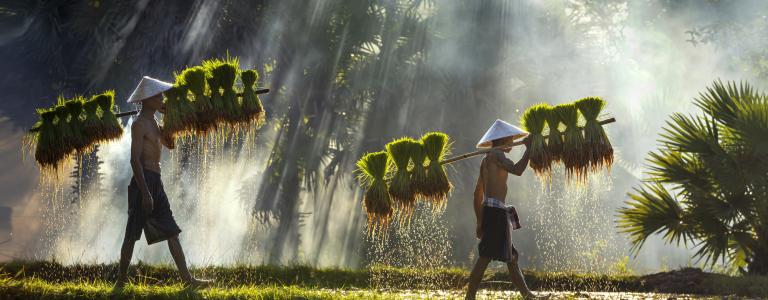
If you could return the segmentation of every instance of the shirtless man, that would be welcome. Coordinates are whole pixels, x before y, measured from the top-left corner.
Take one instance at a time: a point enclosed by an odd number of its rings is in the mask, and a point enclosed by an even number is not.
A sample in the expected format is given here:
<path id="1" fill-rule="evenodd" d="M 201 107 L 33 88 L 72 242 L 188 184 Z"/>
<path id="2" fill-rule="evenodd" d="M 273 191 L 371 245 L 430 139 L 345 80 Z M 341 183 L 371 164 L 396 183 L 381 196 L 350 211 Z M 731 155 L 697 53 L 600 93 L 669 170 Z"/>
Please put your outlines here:
<path id="1" fill-rule="evenodd" d="M 530 143 L 526 132 L 501 120 L 497 120 L 478 144 L 478 148 L 489 147 L 494 147 L 483 159 L 474 194 L 474 210 L 477 218 L 476 237 L 481 240 L 479 244 L 479 256 L 470 275 L 466 299 L 474 299 L 483 274 L 491 260 L 501 261 L 506 263 L 513 283 L 525 299 L 536 297 L 526 285 L 523 275 L 517 264 L 518 254 L 511 242 L 511 220 L 516 222 L 516 212 L 504 204 L 507 192 L 507 178 L 509 173 L 519 176 L 525 171 L 529 161 L 529 147 Z M 508 153 L 512 148 L 505 148 L 501 150 L 503 146 L 511 145 L 514 140 L 525 136 L 524 142 L 527 148 L 521 159 L 516 163 L 507 158 L 504 153 Z"/>
<path id="2" fill-rule="evenodd" d="M 128 189 L 129 207 L 129 215 L 124 240 L 122 244 L 118 278 L 115 288 L 120 290 L 128 281 L 128 268 L 131 260 L 135 242 L 140 239 L 143 231 L 148 244 L 154 243 L 166 240 L 171 254 L 185 283 L 191 286 L 197 287 L 205 285 L 211 282 L 196 279 L 191 275 L 187 267 L 184 254 L 177 235 L 182 231 L 174 220 L 170 206 L 162 185 L 160 173 L 161 144 L 170 149 L 174 148 L 173 141 L 164 137 L 154 117 L 155 112 L 165 113 L 162 93 L 170 88 L 171 84 L 145 76 L 127 102 L 132 103 L 141 102 L 141 110 L 131 127 L 131 157 L 130 162 L 133 173 L 133 177 Z"/>

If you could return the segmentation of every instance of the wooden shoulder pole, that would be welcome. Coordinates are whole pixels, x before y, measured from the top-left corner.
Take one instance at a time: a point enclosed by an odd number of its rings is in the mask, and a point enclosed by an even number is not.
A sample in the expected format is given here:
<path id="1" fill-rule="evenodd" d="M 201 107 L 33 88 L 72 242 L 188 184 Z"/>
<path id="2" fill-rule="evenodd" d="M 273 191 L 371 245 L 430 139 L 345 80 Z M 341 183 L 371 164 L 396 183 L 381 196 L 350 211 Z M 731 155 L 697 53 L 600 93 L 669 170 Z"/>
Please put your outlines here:
<path id="1" fill-rule="evenodd" d="M 512 143 L 512 144 L 507 146 L 503 146 L 480 150 L 463 154 L 446 159 L 440 162 L 442 164 L 447 164 L 475 156 L 490 152 L 494 149 L 506 149 L 510 148 L 524 144 L 523 140 Z M 598 123 L 601 125 L 609 124 L 615 122 L 616 122 L 616 118 L 608 118 L 610 119 L 603 120 Z M 583 130 L 583 127 L 579 127 L 580 130 Z"/>

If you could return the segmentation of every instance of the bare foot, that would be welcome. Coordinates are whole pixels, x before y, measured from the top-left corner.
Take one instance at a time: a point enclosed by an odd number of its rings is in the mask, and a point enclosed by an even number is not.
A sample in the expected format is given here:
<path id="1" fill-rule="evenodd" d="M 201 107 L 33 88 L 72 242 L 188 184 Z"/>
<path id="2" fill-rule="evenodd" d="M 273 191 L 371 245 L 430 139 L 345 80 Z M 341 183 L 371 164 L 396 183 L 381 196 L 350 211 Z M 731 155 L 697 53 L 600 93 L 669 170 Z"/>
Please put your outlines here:
<path id="1" fill-rule="evenodd" d="M 208 280 L 192 278 L 191 280 L 186 280 L 185 283 L 188 287 L 197 289 L 200 288 L 204 288 L 208 287 L 213 284 L 213 280 Z"/>

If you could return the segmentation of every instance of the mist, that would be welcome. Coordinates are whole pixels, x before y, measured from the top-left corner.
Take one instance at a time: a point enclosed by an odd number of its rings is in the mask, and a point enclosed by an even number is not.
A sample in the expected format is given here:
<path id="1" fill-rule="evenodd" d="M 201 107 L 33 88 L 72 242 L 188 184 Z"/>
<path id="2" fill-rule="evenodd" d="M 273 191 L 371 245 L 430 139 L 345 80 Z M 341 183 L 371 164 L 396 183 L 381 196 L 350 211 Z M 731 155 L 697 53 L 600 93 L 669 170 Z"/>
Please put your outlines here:
<path id="1" fill-rule="evenodd" d="M 642 179 L 644 158 L 657 147 L 656 139 L 670 113 L 696 113 L 692 100 L 714 80 L 747 80 L 761 90 L 766 88 L 762 75 L 735 62 L 739 54 L 762 51 L 760 40 L 725 46 L 693 40 L 689 31 L 750 12 L 746 18 L 765 19 L 767 5 L 759 1 L 706 2 L 624 1 L 384 1 L 355 11 L 347 0 L 312 1 L 287 0 L 255 5 L 260 18 L 249 16 L 249 11 L 210 1 L 198 1 L 182 10 L 170 4 L 138 3 L 122 25 L 127 37 L 106 50 L 98 59 L 120 57 L 152 42 L 142 35 L 155 34 L 159 50 L 132 66 L 103 63 L 86 64 L 88 82 L 53 91 L 49 95 L 85 93 L 108 87 L 117 89 L 117 102 L 123 103 L 142 74 L 172 81 L 172 72 L 208 57 L 239 56 L 242 68 L 258 68 L 262 74 L 260 84 L 273 90 L 262 98 L 268 113 L 265 125 L 223 143 L 210 138 L 185 139 L 173 151 L 164 151 L 162 178 L 176 219 L 183 231 L 179 238 L 192 265 L 295 264 L 356 268 L 375 263 L 415 266 L 434 256 L 434 265 L 468 266 L 476 256 L 475 221 L 471 201 L 480 161 L 478 157 L 456 163 L 447 168 L 454 189 L 442 214 L 436 215 L 424 208 L 418 209 L 412 226 L 394 225 L 385 240 L 367 238 L 360 191 L 352 173 L 356 159 L 364 152 L 381 150 L 390 139 L 437 130 L 452 136 L 454 155 L 472 151 L 476 142 L 497 118 L 516 124 L 526 107 L 541 102 L 557 104 L 597 95 L 608 101 L 605 115 L 618 120 L 605 128 L 617 153 L 613 170 L 592 176 L 582 188 L 564 182 L 563 170 L 555 168 L 552 184 L 544 184 L 529 171 L 521 177 L 510 177 L 507 202 L 516 206 L 524 227 L 512 234 L 524 269 L 620 273 L 622 264 L 640 274 L 698 264 L 691 258 L 695 250 L 664 244 L 660 238 L 650 239 L 635 257 L 626 236 L 616 232 L 616 211 Z M 74 202 L 67 183 L 56 186 L 26 184 L 18 193 L 3 197 L 2 206 L 39 206 L 40 217 L 13 219 L 14 228 L 35 227 L 41 241 L 16 244 L 17 255 L 50 258 L 66 264 L 116 262 L 127 219 L 127 188 L 132 174 L 129 163 L 130 119 L 121 140 L 98 147 L 99 179 Z M 4 115 L 20 115 L 10 131 L 3 129 L 1 141 L 18 139 L 38 103 L 3 82 L 10 104 L 3 105 Z M 172 263 L 166 245 L 147 247 L 143 240 L 138 242 L 133 257 L 148 263 Z M 238 33 L 212 25 L 225 13 L 231 18 L 251 18 Z M 370 13 L 380 18 L 372 25 L 344 14 L 347 10 Z M 3 161 L 17 161 L 21 154 L 2 148 Z M 18 185 L 19 178 L 0 178 L 4 191 Z M 15 47 L 14 38 L 2 33 L 1 47 Z M 18 29 L 28 36 L 37 23 L 27 21 Z M 26 182 L 38 181 L 34 172 L 19 172 Z M 29 73 L 39 72 L 44 68 L 28 59 Z M 522 153 L 518 148 L 508 155 L 515 161 Z M 35 161 L 26 158 L 22 168 L 33 166 Z M 163 12 L 173 16 L 159 21 Z"/>

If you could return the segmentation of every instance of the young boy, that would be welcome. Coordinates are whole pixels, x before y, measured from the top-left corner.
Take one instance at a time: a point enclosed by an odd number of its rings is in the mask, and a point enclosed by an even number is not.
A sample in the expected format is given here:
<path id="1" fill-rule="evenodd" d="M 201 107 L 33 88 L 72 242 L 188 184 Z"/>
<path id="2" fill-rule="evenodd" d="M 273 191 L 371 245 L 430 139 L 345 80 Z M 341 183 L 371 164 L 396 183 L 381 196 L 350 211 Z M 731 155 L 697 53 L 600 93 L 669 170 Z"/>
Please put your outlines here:
<path id="1" fill-rule="evenodd" d="M 133 173 L 133 177 L 128 189 L 129 215 L 124 240 L 122 244 L 118 278 L 115 288 L 120 289 L 127 283 L 128 277 L 127 273 L 134 247 L 135 242 L 140 239 L 143 231 L 148 244 L 167 241 L 170 252 L 178 268 L 185 283 L 191 286 L 196 287 L 207 285 L 210 281 L 198 280 L 191 275 L 186 265 L 185 256 L 178 238 L 181 230 L 174 220 L 170 206 L 161 181 L 160 171 L 161 145 L 166 146 L 169 150 L 174 148 L 173 141 L 163 137 L 161 130 L 154 118 L 155 112 L 165 113 L 162 93 L 170 88 L 171 84 L 145 76 L 141 81 L 129 99 L 128 103 L 141 103 L 141 110 L 131 127 L 131 157 L 130 162 Z"/>

